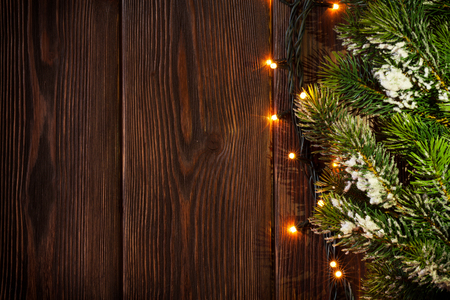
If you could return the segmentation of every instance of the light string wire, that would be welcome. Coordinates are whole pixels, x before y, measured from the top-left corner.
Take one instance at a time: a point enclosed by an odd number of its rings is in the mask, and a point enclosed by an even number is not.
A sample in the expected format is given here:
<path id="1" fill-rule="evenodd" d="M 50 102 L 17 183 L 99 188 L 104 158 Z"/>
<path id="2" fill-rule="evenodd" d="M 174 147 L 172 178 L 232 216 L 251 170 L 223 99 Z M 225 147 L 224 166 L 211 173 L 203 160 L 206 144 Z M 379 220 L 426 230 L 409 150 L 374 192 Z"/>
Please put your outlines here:
<path id="1" fill-rule="evenodd" d="M 301 59 L 302 41 L 305 33 L 307 17 L 314 7 L 327 7 L 331 8 L 333 5 L 326 2 L 317 2 L 313 0 L 294 0 L 291 2 L 283 0 L 278 1 L 286 5 L 291 9 L 288 28 L 286 32 L 286 59 L 277 60 L 276 63 L 282 68 L 288 70 L 288 86 L 291 117 L 299 143 L 300 149 L 300 154 L 298 159 L 305 167 L 305 172 L 310 175 L 308 182 L 311 195 L 310 200 L 314 201 L 313 206 L 317 205 L 317 200 L 316 183 L 319 179 L 318 173 L 312 159 L 312 155 L 305 146 L 307 142 L 298 125 L 298 120 L 294 112 L 294 107 L 295 93 L 302 89 L 304 78 L 303 68 Z M 331 243 L 327 242 L 327 238 L 333 236 L 331 232 L 323 235 L 327 261 L 328 263 L 336 258 L 335 240 Z M 337 299 L 338 295 L 338 280 L 331 280 L 331 276 L 327 277 L 329 293 L 329 299 Z M 350 284 L 345 277 L 340 279 L 347 300 L 354 300 L 354 296 Z M 303 227 L 310 222 L 307 220 L 301 223 Z"/>

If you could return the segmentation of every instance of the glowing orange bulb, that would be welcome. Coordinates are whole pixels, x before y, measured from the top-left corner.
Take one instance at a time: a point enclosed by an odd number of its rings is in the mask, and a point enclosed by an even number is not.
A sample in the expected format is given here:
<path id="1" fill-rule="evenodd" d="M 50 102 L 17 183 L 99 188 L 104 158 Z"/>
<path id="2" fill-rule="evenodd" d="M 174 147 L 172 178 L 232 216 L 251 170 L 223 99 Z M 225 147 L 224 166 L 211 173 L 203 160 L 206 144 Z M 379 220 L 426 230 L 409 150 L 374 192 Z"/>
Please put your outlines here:
<path id="1" fill-rule="evenodd" d="M 300 98 L 302 99 L 305 99 L 307 95 L 305 92 L 303 92 L 300 94 Z"/>
<path id="2" fill-rule="evenodd" d="M 289 230 L 289 232 L 293 234 L 297 232 L 297 228 L 295 226 L 291 226 L 288 230 Z"/>
<path id="3" fill-rule="evenodd" d="M 270 64 L 270 68 L 275 69 L 277 68 L 277 64 L 273 62 Z"/>
<path id="4" fill-rule="evenodd" d="M 334 268 L 337 266 L 337 262 L 335 261 L 331 261 L 330 264 L 331 267 Z M 338 272 L 340 272 L 339 270 Z"/>
<path id="5" fill-rule="evenodd" d="M 266 65 L 270 66 L 273 62 L 271 59 L 269 59 L 266 61 Z"/>
<path id="6" fill-rule="evenodd" d="M 317 202 L 318 206 L 323 207 L 325 204 L 326 203 L 322 200 L 320 200 Z"/>
<path id="7" fill-rule="evenodd" d="M 342 275 L 343 275 L 341 271 L 339 271 L 339 270 L 335 272 L 335 277 L 338 278 L 342 277 Z"/>
<path id="8" fill-rule="evenodd" d="M 295 153 L 289 153 L 288 157 L 291 159 L 294 159 L 295 157 Z"/>
<path id="9" fill-rule="evenodd" d="M 339 9 L 339 5 L 337 4 L 333 4 L 332 9 L 335 10 Z"/>
<path id="10" fill-rule="evenodd" d="M 336 168 L 340 165 L 338 163 L 334 162 L 333 161 L 332 165 L 335 169 Z"/>
<path id="11" fill-rule="evenodd" d="M 274 121 L 278 120 L 278 118 L 276 114 L 275 114 L 271 116 L 271 119 Z"/>

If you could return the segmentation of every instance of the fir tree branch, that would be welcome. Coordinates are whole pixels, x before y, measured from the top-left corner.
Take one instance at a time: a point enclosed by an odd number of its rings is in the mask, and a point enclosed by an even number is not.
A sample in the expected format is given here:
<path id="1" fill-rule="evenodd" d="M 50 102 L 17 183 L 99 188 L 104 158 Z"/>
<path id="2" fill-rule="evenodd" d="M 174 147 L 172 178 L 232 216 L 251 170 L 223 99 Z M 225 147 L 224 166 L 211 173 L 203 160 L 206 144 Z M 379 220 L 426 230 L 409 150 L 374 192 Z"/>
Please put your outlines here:
<path id="1" fill-rule="evenodd" d="M 378 82 L 373 76 L 372 68 L 367 61 L 357 58 L 333 52 L 336 62 L 333 61 L 331 57 L 327 57 L 326 61 L 319 72 L 323 86 L 326 86 L 341 94 L 344 104 L 351 108 L 359 110 L 361 113 L 375 115 L 391 112 L 394 106 L 387 103 L 380 105 L 386 98 Z"/>
<path id="2" fill-rule="evenodd" d="M 447 83 L 444 80 L 445 76 L 438 72 L 439 65 L 438 62 L 440 58 L 439 52 L 435 48 L 429 37 L 430 21 L 426 14 L 424 7 L 423 1 L 419 0 L 403 1 L 392 1 L 380 0 L 369 3 L 368 8 L 360 22 L 365 26 L 360 31 L 369 36 L 387 41 L 402 41 L 406 42 L 409 48 L 422 58 L 424 62 L 431 70 L 436 79 L 446 91 L 449 91 Z"/>
<path id="3" fill-rule="evenodd" d="M 382 145 L 377 143 L 374 135 L 371 131 L 369 125 L 359 117 L 345 116 L 344 118 L 334 123 L 332 136 L 335 142 L 333 149 L 336 156 L 340 156 L 342 161 L 349 160 L 343 163 L 350 168 L 345 170 L 358 178 L 358 182 L 365 182 L 360 176 L 367 176 L 369 197 L 371 198 L 371 203 L 381 204 L 386 208 L 398 204 L 398 199 L 396 195 L 400 192 L 402 188 L 398 178 L 399 171 L 393 159 Z M 384 191 L 377 191 L 379 183 L 383 186 Z M 366 170 L 366 173 L 360 174 L 359 169 Z M 380 200 L 380 195 L 386 198 Z M 374 175 L 369 177 L 369 173 Z M 374 197 L 369 195 L 374 193 Z"/>
<path id="4" fill-rule="evenodd" d="M 340 119 L 349 112 L 343 107 L 339 105 L 340 99 L 338 95 L 334 93 L 329 89 L 325 88 L 321 88 L 317 85 L 308 86 L 307 92 L 307 96 L 303 99 L 298 96 L 295 100 L 295 108 L 294 110 L 299 121 L 298 125 L 302 130 L 302 134 L 315 146 L 321 148 L 320 152 L 324 157 L 325 160 L 330 160 L 332 159 L 330 151 L 331 147 L 331 141 L 329 135 L 331 132 L 331 127 L 334 121 Z"/>
<path id="5" fill-rule="evenodd" d="M 399 151 L 404 155 L 408 162 L 415 171 L 412 175 L 414 179 L 413 184 L 424 187 L 429 196 L 436 194 L 444 196 L 447 201 L 450 202 L 449 184 L 450 176 L 449 172 L 450 156 L 450 130 L 445 126 L 437 122 L 429 121 L 419 117 L 406 114 L 401 115 L 399 114 L 392 118 L 390 122 L 386 123 L 384 132 L 387 136 L 387 147 L 391 149 Z"/>

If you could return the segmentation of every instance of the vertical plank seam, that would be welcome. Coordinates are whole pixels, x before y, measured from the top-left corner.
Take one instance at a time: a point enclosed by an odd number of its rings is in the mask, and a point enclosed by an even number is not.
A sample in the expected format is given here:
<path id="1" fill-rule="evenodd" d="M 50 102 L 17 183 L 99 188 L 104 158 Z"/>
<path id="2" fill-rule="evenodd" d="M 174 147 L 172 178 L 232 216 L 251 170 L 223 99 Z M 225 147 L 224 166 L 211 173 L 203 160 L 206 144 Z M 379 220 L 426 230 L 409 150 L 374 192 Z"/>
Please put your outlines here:
<path id="1" fill-rule="evenodd" d="M 119 256 L 121 259 L 119 270 L 120 270 L 121 281 L 120 290 L 122 299 L 125 299 L 126 287 L 126 261 L 125 240 L 126 242 L 125 233 L 125 151 L 125 114 L 126 110 L 125 108 L 124 65 L 125 60 L 124 55 L 124 38 L 125 24 L 124 20 L 125 0 L 121 0 L 119 9 L 118 32 L 119 49 L 118 68 L 118 79 L 119 115 L 120 119 L 119 138 L 120 148 L 119 153 L 121 168 L 119 193 L 121 196 L 120 202 L 121 201 L 119 221 L 120 225 L 120 242 L 121 246 Z"/>
<path id="2" fill-rule="evenodd" d="M 271 283 L 270 281 L 271 289 L 271 298 L 276 300 L 277 291 L 276 268 L 277 264 L 276 253 L 276 205 L 275 201 L 276 197 L 275 188 L 276 181 L 275 174 L 275 160 L 274 142 L 275 132 L 273 126 L 271 128 L 271 139 L 270 143 L 271 147 L 271 179 L 272 185 L 271 192 L 271 261 Z M 273 14 L 273 1 L 271 0 L 269 6 L 269 49 L 271 49 L 271 54 L 272 60 L 274 53 L 274 47 Z M 273 110 L 275 108 L 274 91 L 274 77 L 272 74 L 270 82 L 269 95 L 270 106 Z"/>

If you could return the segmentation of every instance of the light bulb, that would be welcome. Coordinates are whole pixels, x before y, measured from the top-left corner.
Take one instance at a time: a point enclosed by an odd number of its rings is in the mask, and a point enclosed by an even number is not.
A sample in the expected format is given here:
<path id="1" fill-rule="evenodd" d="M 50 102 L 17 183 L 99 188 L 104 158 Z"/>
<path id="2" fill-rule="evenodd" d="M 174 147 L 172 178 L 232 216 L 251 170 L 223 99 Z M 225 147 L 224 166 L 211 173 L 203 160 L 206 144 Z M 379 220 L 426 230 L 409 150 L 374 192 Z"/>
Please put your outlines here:
<path id="1" fill-rule="evenodd" d="M 325 204 L 326 203 L 322 200 L 320 200 L 317 202 L 318 206 L 323 207 Z"/>
<path id="2" fill-rule="evenodd" d="M 297 231 L 297 228 L 295 226 L 291 226 L 289 229 L 289 232 L 294 233 L 298 232 Z"/>
<path id="3" fill-rule="evenodd" d="M 330 264 L 331 267 L 334 268 L 337 266 L 337 262 L 335 261 L 331 261 Z"/>
<path id="4" fill-rule="evenodd" d="M 343 274 L 341 274 L 343 273 L 339 270 L 335 272 L 335 277 L 337 278 L 341 278 Z"/>
<path id="5" fill-rule="evenodd" d="M 288 157 L 291 159 L 294 159 L 295 157 L 295 153 L 291 153 L 293 152 L 289 153 Z"/>
<path id="6" fill-rule="evenodd" d="M 266 61 L 266 65 L 270 66 L 273 62 L 271 59 L 269 59 Z"/>
<path id="7" fill-rule="evenodd" d="M 340 165 L 338 163 L 334 162 L 333 161 L 332 165 L 335 169 L 336 168 Z"/>
<path id="8" fill-rule="evenodd" d="M 278 116 L 275 114 L 271 116 L 271 119 L 274 121 L 278 120 Z"/>
<path id="9" fill-rule="evenodd" d="M 275 69 L 277 68 L 277 64 L 274 62 L 273 61 L 270 65 L 270 68 Z"/>
<path id="10" fill-rule="evenodd" d="M 335 10 L 339 9 L 339 5 L 335 3 L 334 5 L 333 3 L 332 9 Z"/>
<path id="11" fill-rule="evenodd" d="M 302 99 L 305 99 L 307 95 L 305 92 L 303 92 L 300 94 L 300 98 Z"/>

